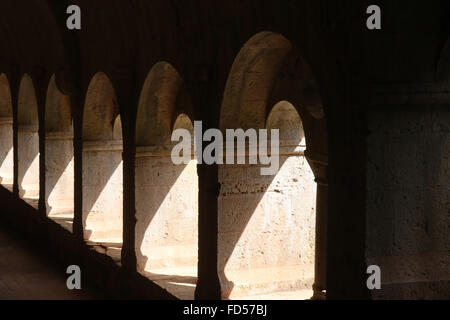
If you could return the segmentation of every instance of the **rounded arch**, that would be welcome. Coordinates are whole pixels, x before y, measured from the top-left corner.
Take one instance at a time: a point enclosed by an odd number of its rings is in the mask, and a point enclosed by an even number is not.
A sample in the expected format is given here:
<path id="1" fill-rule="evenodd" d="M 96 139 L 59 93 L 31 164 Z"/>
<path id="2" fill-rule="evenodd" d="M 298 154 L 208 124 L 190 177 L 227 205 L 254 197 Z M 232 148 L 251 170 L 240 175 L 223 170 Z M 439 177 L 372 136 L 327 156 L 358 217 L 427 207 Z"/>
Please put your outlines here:
<path id="1" fill-rule="evenodd" d="M 280 140 L 291 145 L 295 146 L 299 145 L 306 146 L 306 141 L 302 121 L 299 114 L 294 106 L 290 102 L 286 101 L 280 101 L 273 107 L 267 119 L 266 124 L 266 129 L 280 129 L 279 136 Z"/>
<path id="2" fill-rule="evenodd" d="M 56 77 L 54 74 L 50 79 L 47 91 L 45 106 L 45 200 L 46 212 L 49 217 L 70 231 L 72 231 L 73 220 L 74 216 L 74 162 L 73 139 L 73 129 L 70 97 L 62 93 L 59 89 L 56 82 Z"/>
<path id="3" fill-rule="evenodd" d="M 318 198 L 314 173 L 306 156 L 306 141 L 313 146 L 326 135 L 323 131 L 325 120 L 321 99 L 313 74 L 298 48 L 282 35 L 266 31 L 257 34 L 248 40 L 236 56 L 226 84 L 220 115 L 220 127 L 223 133 L 228 129 L 279 129 L 279 149 L 272 148 L 274 136 L 270 137 L 270 154 L 275 174 L 263 175 L 261 170 L 269 152 L 261 149 L 261 139 L 266 137 L 259 132 L 259 147 L 256 151 L 259 163 L 247 162 L 240 166 L 232 163 L 219 166 L 218 179 L 220 190 L 218 198 L 218 270 L 222 297 L 228 298 L 243 297 L 253 294 L 271 294 L 275 291 L 296 291 L 296 297 L 310 298 L 318 287 L 317 283 L 313 284 L 319 277 L 314 268 L 318 261 L 315 249 L 319 233 L 325 234 L 320 226 L 316 228 L 315 223 L 318 213 L 316 202 Z M 321 211 L 325 206 L 326 199 L 322 196 Z M 266 278 L 267 273 L 274 274 L 270 279 Z"/>
<path id="4" fill-rule="evenodd" d="M 47 133 L 52 132 L 72 132 L 72 117 L 71 110 L 70 97 L 62 93 L 58 88 L 56 82 L 56 78 L 54 74 L 50 80 L 47 92 L 45 108 L 45 130 Z"/>
<path id="5" fill-rule="evenodd" d="M 22 78 L 20 84 L 19 90 L 18 105 L 18 125 L 38 125 L 38 107 L 34 84 L 32 78 L 26 73 Z"/>
<path id="6" fill-rule="evenodd" d="M 255 128 L 263 128 L 268 110 L 266 110 L 274 80 L 283 63 L 284 59 L 292 47 L 291 42 L 281 35 L 270 32 L 262 32 L 250 38 L 238 54 L 232 66 L 225 89 L 224 96 L 221 108 L 220 123 L 220 127 L 222 130 L 239 127 L 244 129 Z"/>
<path id="7" fill-rule="evenodd" d="M 117 115 L 113 125 L 113 140 L 122 140 L 123 136 L 122 129 L 122 123 L 121 116 L 119 115 Z"/>
<path id="8" fill-rule="evenodd" d="M 10 86 L 8 78 L 6 74 L 2 73 L 1 75 L 0 73 L 0 118 L 3 118 L 12 117 L 12 106 L 11 95 Z"/>
<path id="9" fill-rule="evenodd" d="M 236 57 L 229 75 L 226 85 L 220 113 L 220 126 L 222 130 L 233 128 L 254 129 L 264 128 L 265 121 L 276 103 L 284 100 L 291 101 L 297 111 L 301 117 L 305 134 L 308 138 L 309 142 L 313 144 L 327 144 L 320 140 L 323 136 L 326 140 L 326 135 L 317 135 L 316 128 L 321 128 L 325 126 L 325 114 L 319 89 L 314 75 L 311 68 L 299 49 L 282 35 L 268 31 L 264 31 L 255 35 L 246 42 Z"/>
<path id="10" fill-rule="evenodd" d="M 194 127 L 193 123 L 191 119 L 188 115 L 184 113 L 179 113 L 181 114 L 178 114 L 174 122 L 172 131 L 174 131 L 178 129 L 185 129 L 192 133 L 193 133 Z"/>
<path id="11" fill-rule="evenodd" d="M 283 64 L 279 70 L 273 85 L 269 105 L 275 105 L 277 101 L 287 100 L 291 102 L 304 120 L 306 126 L 313 121 L 321 121 L 325 120 L 325 112 L 323 107 L 323 103 L 319 87 L 315 76 L 309 64 L 298 47 L 293 46 L 284 59 Z"/>
<path id="12" fill-rule="evenodd" d="M 149 146 L 162 145 L 170 143 L 172 128 L 176 115 L 181 112 L 187 114 L 192 118 L 192 108 L 188 94 L 181 77 L 177 70 L 170 64 L 166 62 L 158 62 L 153 66 L 144 82 L 139 101 L 137 114 L 136 127 L 136 142 L 137 146 Z"/>
<path id="13" fill-rule="evenodd" d="M 159 62 L 152 67 L 143 85 L 138 107 L 136 125 L 135 197 L 136 218 L 135 237 L 135 248 L 138 271 L 145 275 L 179 298 L 193 299 L 197 272 L 198 250 L 198 185 L 197 164 L 193 156 L 192 144 L 184 145 L 182 163 L 175 163 L 171 155 L 175 143 L 170 140 L 174 129 L 186 129 L 193 133 L 192 107 L 188 93 L 181 77 L 174 67 L 166 62 Z M 164 274 L 164 281 L 157 275 Z"/>
<path id="14" fill-rule="evenodd" d="M 122 153 L 123 149 L 122 132 L 122 125 L 117 98 L 112 83 L 105 73 L 100 72 L 94 75 L 87 90 L 83 114 L 82 136 L 83 142 L 82 165 L 82 215 L 85 239 L 106 243 L 111 252 L 118 249 L 123 238 L 123 162 Z"/>
<path id="15" fill-rule="evenodd" d="M 114 140 L 114 123 L 119 112 L 118 104 L 114 88 L 109 78 L 105 73 L 100 72 L 95 74 L 90 83 L 87 91 L 86 96 L 83 114 L 83 124 L 82 135 L 83 141 L 91 141 Z"/>

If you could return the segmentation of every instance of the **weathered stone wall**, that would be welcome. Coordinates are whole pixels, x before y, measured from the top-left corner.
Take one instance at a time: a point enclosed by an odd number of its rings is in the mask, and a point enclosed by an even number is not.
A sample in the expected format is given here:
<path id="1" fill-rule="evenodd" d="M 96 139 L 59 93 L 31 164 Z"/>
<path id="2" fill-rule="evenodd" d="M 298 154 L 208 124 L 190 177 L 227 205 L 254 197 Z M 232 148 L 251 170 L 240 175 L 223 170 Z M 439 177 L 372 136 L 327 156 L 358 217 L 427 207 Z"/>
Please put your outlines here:
<path id="1" fill-rule="evenodd" d="M 106 240 L 114 242 L 122 242 L 122 228 L 123 220 L 122 216 L 123 200 L 123 177 L 121 146 L 114 143 L 109 144 L 103 141 L 100 142 L 84 143 L 83 158 L 83 220 L 85 223 L 85 238 L 90 240 L 97 241 Z"/>
<path id="2" fill-rule="evenodd" d="M 169 156 L 159 155 L 151 148 L 144 148 L 138 150 L 136 161 L 136 215 L 137 219 L 136 230 L 136 247 L 138 263 L 138 268 L 142 270 L 159 269 L 169 267 L 197 266 L 198 234 L 198 182 L 196 161 L 192 160 L 188 165 L 175 166 Z"/>
<path id="3" fill-rule="evenodd" d="M 73 149 L 73 145 L 72 136 L 62 133 L 51 134 L 47 133 L 46 138 L 45 168 L 46 178 L 46 199 L 47 213 L 48 215 L 60 212 L 73 212 L 74 208 L 74 172 Z"/>
<path id="4" fill-rule="evenodd" d="M 315 222 L 316 188 L 313 174 L 304 156 L 300 154 L 295 156 L 280 156 L 280 170 L 276 176 L 261 176 L 260 166 L 238 165 L 228 165 L 219 167 L 219 179 L 221 186 L 218 205 L 219 205 L 218 265 L 223 298 L 227 298 L 268 293 L 285 290 L 311 289 L 314 275 Z"/>
<path id="5" fill-rule="evenodd" d="M 13 121 L 12 117 L 4 117 L 0 119 L 0 180 L 1 184 L 13 184 L 13 126 L 12 128 Z"/>
<path id="6" fill-rule="evenodd" d="M 18 178 L 20 195 L 25 198 L 39 198 L 39 138 L 37 130 L 37 126 L 20 126 L 18 133 Z"/>
<path id="7" fill-rule="evenodd" d="M 367 263 L 380 265 L 382 274 L 382 290 L 374 292 L 376 298 L 397 297 L 412 298 L 443 297 L 444 290 L 450 293 L 450 240 L 450 114 L 448 105 L 402 105 L 381 107 L 372 110 L 369 115 L 368 162 L 367 173 Z"/>

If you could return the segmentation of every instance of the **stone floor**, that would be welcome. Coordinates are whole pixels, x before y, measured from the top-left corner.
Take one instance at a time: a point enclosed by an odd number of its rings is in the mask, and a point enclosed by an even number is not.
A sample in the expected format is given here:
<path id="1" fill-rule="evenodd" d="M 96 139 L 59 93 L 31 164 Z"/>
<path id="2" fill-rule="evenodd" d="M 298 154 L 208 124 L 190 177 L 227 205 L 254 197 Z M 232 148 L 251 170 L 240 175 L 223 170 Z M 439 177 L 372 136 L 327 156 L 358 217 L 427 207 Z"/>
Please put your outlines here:
<path id="1" fill-rule="evenodd" d="M 166 290 L 178 298 L 184 300 L 190 300 L 194 299 L 197 280 L 197 267 L 195 266 L 193 267 L 177 267 L 158 269 L 151 269 L 147 271 L 141 272 L 146 276 L 158 285 Z"/>
<path id="2" fill-rule="evenodd" d="M 269 294 L 261 295 L 245 296 L 238 299 L 240 300 L 307 300 L 311 299 L 312 295 L 313 295 L 313 291 L 309 289 L 298 289 L 300 290 L 290 291 L 286 291 L 274 292 Z"/>
<path id="3" fill-rule="evenodd" d="M 303 300 L 310 299 L 313 294 L 312 285 L 313 287 L 313 270 L 306 271 L 298 264 L 293 266 L 285 266 L 245 269 L 241 270 L 230 270 L 226 271 L 227 276 L 232 279 L 233 285 L 233 290 L 228 299 L 235 300 Z"/>
<path id="4" fill-rule="evenodd" d="M 194 299 L 195 291 L 197 280 L 197 267 L 171 267 L 173 268 L 151 269 L 143 273 L 144 275 L 169 292 L 180 299 L 185 300 L 190 300 Z M 311 299 L 314 291 L 310 288 L 304 288 L 296 287 L 295 289 L 287 290 L 281 290 L 264 294 L 251 294 L 250 290 L 241 295 L 230 297 L 233 300 L 306 300 Z M 285 276 L 285 280 L 290 280 L 287 278 L 292 278 L 290 282 L 295 283 L 296 277 L 294 272 Z M 255 285 L 255 283 L 251 283 L 251 277 L 247 277 L 244 282 L 248 285 Z M 267 277 L 259 279 L 259 282 L 264 283 L 263 279 L 267 279 Z"/>
<path id="5" fill-rule="evenodd" d="M 70 232 L 73 232 L 73 227 L 74 213 L 69 211 L 65 211 L 63 212 L 59 212 L 51 214 L 48 217 L 57 223 Z"/>
<path id="6" fill-rule="evenodd" d="M 101 297 L 91 289 L 84 288 L 81 290 L 68 290 L 66 286 L 67 275 L 65 273 L 65 269 L 61 269 L 50 263 L 50 259 L 45 259 L 45 255 L 39 254 L 32 249 L 29 245 L 19 239 L 17 235 L 13 234 L 0 224 L 0 300 L 73 300 L 96 299 Z"/>

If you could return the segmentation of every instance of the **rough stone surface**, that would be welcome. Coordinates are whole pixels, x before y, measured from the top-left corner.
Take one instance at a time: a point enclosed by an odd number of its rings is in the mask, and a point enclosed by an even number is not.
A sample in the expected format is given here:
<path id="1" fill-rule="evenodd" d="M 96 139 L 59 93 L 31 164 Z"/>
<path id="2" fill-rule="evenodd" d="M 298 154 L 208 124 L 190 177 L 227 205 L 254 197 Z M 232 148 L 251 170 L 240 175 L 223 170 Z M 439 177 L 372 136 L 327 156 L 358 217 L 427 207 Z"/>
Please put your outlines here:
<path id="1" fill-rule="evenodd" d="M 400 106 L 394 111 L 381 108 L 371 113 L 369 128 L 372 132 L 368 140 L 368 182 L 367 258 L 368 264 L 375 264 L 381 266 L 382 276 L 382 285 L 401 286 L 414 282 L 424 283 L 421 290 L 417 292 L 417 297 L 437 297 L 435 287 L 439 281 L 446 280 L 448 291 L 450 276 L 450 195 L 450 113 L 446 105 L 433 107 L 421 106 L 410 107 Z M 390 296 L 392 289 L 386 289 L 385 297 Z M 376 293 L 376 297 L 384 297 L 382 290 Z M 411 292 L 408 297 L 415 297 Z"/>
<path id="2" fill-rule="evenodd" d="M 45 158 L 46 162 L 45 168 L 46 176 L 46 197 L 47 215 L 64 212 L 74 212 L 74 171 L 73 148 L 72 138 L 62 137 L 63 138 L 47 137 L 46 146 L 46 154 Z"/>
<path id="3" fill-rule="evenodd" d="M 192 161 L 187 165 L 175 166 L 170 157 L 158 157 L 142 156 L 137 156 L 136 163 L 136 215 L 137 219 L 136 230 L 136 241 L 139 270 L 161 269 L 166 267 L 197 266 L 198 228 L 198 179 L 196 171 L 196 162 Z"/>
<path id="4" fill-rule="evenodd" d="M 83 219 L 85 222 L 85 238 L 93 241 L 110 240 L 113 242 L 122 242 L 122 226 L 123 222 L 122 213 L 123 204 L 122 165 L 122 156 L 120 151 L 91 151 L 83 151 Z"/>
<path id="5" fill-rule="evenodd" d="M 20 194 L 25 198 L 38 198 L 39 196 L 39 139 L 37 131 L 18 131 L 18 150 L 19 155 L 18 160 L 18 177 Z"/>
<path id="6" fill-rule="evenodd" d="M 276 176 L 260 176 L 260 166 L 222 166 L 219 170 L 219 179 L 221 186 L 219 201 L 219 270 L 222 286 L 222 295 L 227 298 L 299 289 L 311 288 L 314 275 L 315 203 L 315 186 L 313 174 L 304 156 L 280 157 L 281 168 Z"/>

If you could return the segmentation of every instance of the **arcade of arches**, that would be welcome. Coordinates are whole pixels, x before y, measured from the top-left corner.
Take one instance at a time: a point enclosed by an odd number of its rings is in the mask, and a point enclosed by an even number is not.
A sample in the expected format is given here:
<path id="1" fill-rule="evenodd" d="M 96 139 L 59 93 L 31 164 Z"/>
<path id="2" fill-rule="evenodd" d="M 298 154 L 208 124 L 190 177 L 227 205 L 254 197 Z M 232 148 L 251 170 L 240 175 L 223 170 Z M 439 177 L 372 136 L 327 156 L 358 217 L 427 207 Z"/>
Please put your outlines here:
<path id="1" fill-rule="evenodd" d="M 448 128 L 449 112 L 442 106 L 450 102 L 439 96 L 423 121 L 420 106 L 425 96 L 413 95 L 414 106 L 402 116 L 408 102 L 393 95 L 390 87 L 377 87 L 373 104 L 380 107 L 362 111 L 357 103 L 369 103 L 357 93 L 349 79 L 358 72 L 349 67 L 346 75 L 308 35 L 316 34 L 306 28 L 301 35 L 291 30 L 288 23 L 268 28 L 255 22 L 239 36 L 224 36 L 225 46 L 203 48 L 205 57 L 197 57 L 182 46 L 173 49 L 161 39 L 161 34 L 136 33 L 129 41 L 143 41 L 144 34 L 155 42 L 141 47 L 118 42 L 108 55 L 106 40 L 96 34 L 94 22 L 88 18 L 78 40 L 64 29 L 64 20 L 48 32 L 53 52 L 40 68 L 34 62 L 0 66 L 0 114 L 0 184 L 13 196 L 65 237 L 80 246 L 92 249 L 124 277 L 132 275 L 159 288 L 152 297 L 169 297 L 183 299 L 284 299 L 444 297 L 450 295 L 448 209 L 450 134 Z M 279 129 L 280 143 L 278 172 L 272 176 L 261 175 L 258 164 L 199 164 L 192 151 L 189 164 L 175 165 L 171 158 L 173 130 L 184 129 L 194 133 L 194 121 L 202 121 L 204 128 L 235 129 Z M 366 289 L 366 266 L 379 264 L 385 272 L 385 290 L 374 294 Z M 38 13 L 60 20 L 62 6 L 48 2 L 46 11 Z M 431 152 L 439 150 L 439 157 L 429 163 L 421 153 L 425 147 Z M 175 37 L 184 45 L 196 42 L 189 34 Z M 423 166 L 416 168 L 411 154 L 423 160 Z M 413 167 L 422 178 L 406 178 Z M 201 62 L 211 56 L 219 56 L 220 62 Z M 394 113 L 388 106 L 404 103 Z M 160 10 L 170 16 L 171 9 L 161 6 Z M 239 10 L 248 11 L 247 4 L 242 4 Z M 178 33 L 170 26 L 167 34 Z M 264 13 L 270 9 L 262 4 Z"/>
<path id="2" fill-rule="evenodd" d="M 316 192 L 321 193 L 321 200 L 326 202 L 326 189 L 324 184 L 317 190 L 314 174 L 305 153 L 308 128 L 325 122 L 324 117 L 314 118 L 307 109 L 298 109 L 287 100 L 271 105 L 270 90 L 292 46 L 286 38 L 273 33 L 260 33 L 247 42 L 233 65 L 225 91 L 221 114 L 222 131 L 231 128 L 279 129 L 280 133 L 279 172 L 274 176 L 260 176 L 260 165 L 220 165 L 219 170 L 220 193 L 218 199 L 218 274 L 220 278 L 222 298 L 269 297 L 307 298 L 324 296 L 324 270 L 317 258 L 324 259 L 323 247 L 316 250 L 316 243 L 322 244 L 325 231 L 316 227 L 317 214 L 326 215 L 326 211 L 318 212 L 316 208 Z M 158 62 L 151 69 L 144 83 L 137 108 L 135 168 L 135 206 L 136 210 L 135 249 L 138 271 L 179 298 L 194 298 L 197 273 L 198 251 L 198 178 L 195 156 L 188 165 L 175 165 L 171 158 L 173 130 L 183 128 L 193 133 L 193 106 L 182 78 L 174 67 L 166 62 Z M 82 122 L 82 220 L 84 241 L 107 247 L 106 253 L 120 262 L 123 227 L 123 136 L 119 105 L 113 85 L 106 74 L 99 72 L 93 76 L 86 93 Z M 45 150 L 45 210 L 48 217 L 72 233 L 75 213 L 74 186 L 74 133 L 70 97 L 58 90 L 54 75 L 50 78 L 45 103 L 44 133 Z M 18 138 L 19 196 L 37 208 L 39 201 L 39 125 L 36 94 L 31 77 L 24 74 L 19 91 Z M 7 77 L 2 75 L 5 132 L 2 152 L 6 155 L 3 166 L 5 185 L 11 184 L 13 172 L 10 156 L 13 148 L 12 137 L 11 101 Z M 292 97 L 299 106 L 303 106 L 302 97 Z M 327 136 L 323 133 L 316 140 Z"/>

